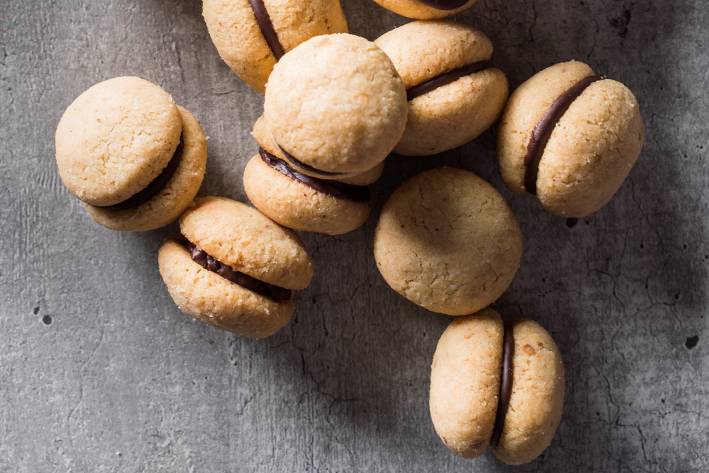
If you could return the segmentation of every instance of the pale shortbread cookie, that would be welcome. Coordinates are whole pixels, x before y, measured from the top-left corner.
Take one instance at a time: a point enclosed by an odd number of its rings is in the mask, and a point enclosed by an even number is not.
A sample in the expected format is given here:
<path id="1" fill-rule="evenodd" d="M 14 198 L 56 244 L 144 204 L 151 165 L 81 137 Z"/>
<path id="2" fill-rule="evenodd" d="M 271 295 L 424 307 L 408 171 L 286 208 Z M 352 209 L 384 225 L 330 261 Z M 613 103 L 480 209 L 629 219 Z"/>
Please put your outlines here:
<path id="1" fill-rule="evenodd" d="M 554 127 L 539 163 L 536 184 L 536 193 L 543 206 L 552 213 L 567 217 L 584 217 L 595 212 L 607 204 L 620 187 L 638 158 L 644 142 L 644 126 L 637 101 L 630 90 L 618 82 L 606 78 L 589 85 L 571 104 Z M 590 67 L 580 62 L 571 61 L 554 65 L 538 73 L 524 83 L 512 94 L 502 118 L 498 134 L 498 156 L 501 174 L 507 186 L 514 192 L 525 193 L 526 155 L 533 130 L 556 100 L 581 80 L 595 74 Z"/>
<path id="2" fill-rule="evenodd" d="M 447 17 L 461 12 L 473 6 L 478 0 L 378 0 L 374 0 L 379 5 L 400 15 L 410 18 L 422 20 L 427 20 Z"/>
<path id="3" fill-rule="evenodd" d="M 169 181 L 155 197 L 136 207 L 122 210 L 112 210 L 108 208 L 97 207 L 86 204 L 86 208 L 91 217 L 98 223 L 111 229 L 133 231 L 146 231 L 162 227 L 177 219 L 184 210 L 190 206 L 202 183 L 206 167 L 207 157 L 207 143 L 203 129 L 195 117 L 188 111 L 182 107 L 178 107 L 182 118 L 182 141 L 183 145 L 182 154 L 179 165 Z"/>
<path id="4" fill-rule="evenodd" d="M 565 372 L 559 349 L 550 334 L 536 322 L 528 320 L 514 322 L 513 329 L 515 346 L 512 364 L 513 368 L 511 394 L 499 445 L 493 451 L 498 459 L 508 464 L 516 465 L 530 462 L 539 456 L 550 444 L 556 432 L 562 416 L 565 388 Z"/>
<path id="5" fill-rule="evenodd" d="M 484 308 L 496 300 L 510 285 L 519 267 L 522 253 L 522 236 L 516 218 L 500 194 L 491 186 L 473 173 L 459 169 L 443 167 L 422 173 L 404 182 L 391 196 L 384 206 L 376 229 L 374 241 L 374 254 L 379 271 L 390 286 L 407 299 L 429 310 L 450 315 L 466 315 Z"/>
<path id="6" fill-rule="evenodd" d="M 487 63 L 492 57 L 493 48 L 490 40 L 482 32 L 467 26 L 448 21 L 415 21 L 390 31 L 374 41 L 391 58 L 407 89 L 412 90 L 425 82 L 451 74 L 463 67 L 480 64 L 480 70 L 463 75 L 451 82 L 410 100 L 407 126 L 403 136 L 395 151 L 403 155 L 431 155 L 458 147 L 476 138 L 493 124 L 503 110 L 508 94 L 508 82 L 503 72 Z"/>
<path id="7" fill-rule="evenodd" d="M 515 465 L 530 462 L 539 456 L 550 444 L 558 427 L 563 409 L 565 385 L 564 367 L 559 350 L 551 336 L 537 323 L 527 320 L 517 321 L 505 327 L 499 314 L 490 308 L 476 314 L 454 320 L 442 334 L 433 357 L 429 406 L 434 427 L 444 444 L 453 452 L 467 458 L 481 456 L 491 443 L 496 418 L 504 414 L 499 444 L 492 451 L 502 462 Z M 514 348 L 511 358 L 511 379 L 509 403 L 505 412 L 498 412 L 500 402 L 503 356 L 503 342 L 505 330 L 513 330 Z"/>
<path id="8" fill-rule="evenodd" d="M 258 153 L 251 158 L 246 167 L 243 176 L 244 189 L 250 201 L 262 212 L 277 223 L 292 229 L 336 235 L 347 233 L 361 226 L 366 220 L 370 212 L 369 201 L 357 201 L 336 195 L 318 186 L 309 185 L 293 175 L 287 175 L 270 165 Z M 264 118 L 260 117 L 255 124 L 252 134 L 261 148 L 290 167 L 289 163 L 274 141 Z M 360 181 L 355 185 L 366 185 L 381 174 L 381 165 L 364 175 L 350 179 Z M 335 181 L 325 181 L 321 184 L 326 187 Z M 306 181 L 310 178 L 305 176 Z"/>
<path id="9" fill-rule="evenodd" d="M 381 163 L 396 145 L 405 129 L 408 107 L 404 85 L 389 58 L 374 43 L 348 33 L 313 37 L 286 54 L 275 67 L 267 86 L 264 109 L 264 114 L 276 143 L 287 153 L 302 163 L 297 169 L 306 174 L 333 179 L 346 178 L 367 172 Z"/>
<path id="10" fill-rule="evenodd" d="M 182 121 L 178 109 L 170 95 L 158 86 L 139 77 L 118 77 L 94 85 L 79 96 L 65 111 L 58 125 L 55 136 L 57 165 L 61 179 L 70 192 L 86 203 L 98 206 L 110 206 L 124 201 L 143 189 L 161 173 L 171 159 L 179 143 L 182 130 Z"/>
<path id="11" fill-rule="evenodd" d="M 223 197 L 206 197 L 197 200 L 193 208 L 187 210 L 180 220 L 180 231 L 189 243 L 165 242 L 160 250 L 158 260 L 161 275 L 171 296 L 181 311 L 197 319 L 251 338 L 263 338 L 276 332 L 290 320 L 295 308 L 291 294 L 280 298 L 274 296 L 275 291 L 300 290 L 308 287 L 313 275 L 313 265 L 305 249 L 295 234 L 281 227 L 247 205 Z M 251 287 L 240 284 L 198 263 L 186 247 L 191 243 L 225 267 L 255 279 Z M 277 287 L 273 288 L 254 287 L 264 283 Z"/>
<path id="12" fill-rule="evenodd" d="M 266 82 L 277 60 L 270 48 L 260 28 L 249 0 L 203 0 L 203 15 L 213 42 L 222 58 L 232 70 L 236 74 L 251 87 L 260 92 L 264 92 Z M 306 2 L 298 0 L 262 0 L 281 46 L 286 52 L 313 36 L 341 32 L 347 32 L 348 28 L 339 0 L 310 0 Z"/>
<path id="13" fill-rule="evenodd" d="M 496 415 L 500 385 L 503 338 L 503 323 L 498 313 L 491 309 L 486 309 L 474 316 L 458 318 L 451 323 L 439 339 L 431 367 L 429 408 L 434 428 L 445 445 L 453 452 L 467 458 L 480 456 L 487 450 L 493 430 Z"/>

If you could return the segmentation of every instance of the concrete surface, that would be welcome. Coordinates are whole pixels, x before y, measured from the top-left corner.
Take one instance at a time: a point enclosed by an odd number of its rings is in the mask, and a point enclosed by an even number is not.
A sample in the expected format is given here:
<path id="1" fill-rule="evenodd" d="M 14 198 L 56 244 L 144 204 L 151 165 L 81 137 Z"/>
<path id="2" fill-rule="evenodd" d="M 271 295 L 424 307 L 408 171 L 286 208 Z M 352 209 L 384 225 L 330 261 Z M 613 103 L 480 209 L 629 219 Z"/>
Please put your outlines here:
<path id="1" fill-rule="evenodd" d="M 199 117 L 210 135 L 210 162 L 204 191 L 243 199 L 241 169 L 255 148 L 248 134 L 262 101 L 227 70 L 209 41 L 197 0 L 0 0 L 0 256 L 0 473 L 89 472 L 500 472 L 709 472 L 709 352 L 707 327 L 709 246 L 707 142 L 709 67 L 709 10 L 703 0 L 483 1 L 460 19 L 483 28 L 496 42 L 496 59 L 516 85 L 540 68 L 571 57 L 587 61 L 601 72 L 625 82 L 638 94 L 647 122 L 648 145 L 629 180 L 608 208 L 571 228 L 564 221 L 545 214 L 530 198 L 507 195 L 521 221 L 526 239 L 525 266 L 498 306 L 505 314 L 532 316 L 552 331 L 563 351 L 569 376 L 564 420 L 551 448 L 535 463 L 515 469 L 497 463 L 492 456 L 468 462 L 450 455 L 434 434 L 427 409 L 429 366 L 435 343 L 449 319 L 421 311 L 389 291 L 370 257 L 374 218 L 364 229 L 340 238 L 305 236 L 319 271 L 312 287 L 301 294 L 297 319 L 278 335 L 262 343 L 250 342 L 188 320 L 176 310 L 161 284 L 155 260 L 157 246 L 174 228 L 147 234 L 118 234 L 95 226 L 60 184 L 54 165 L 53 132 L 63 109 L 90 84 L 116 75 L 137 74 L 160 83 Z M 444 162 L 473 169 L 502 189 L 494 163 L 493 135 L 488 134 L 462 150 L 432 159 L 391 159 L 382 181 L 376 185 L 377 206 L 403 177 Z M 352 31 L 371 38 L 404 21 L 365 0 L 345 0 Z"/>

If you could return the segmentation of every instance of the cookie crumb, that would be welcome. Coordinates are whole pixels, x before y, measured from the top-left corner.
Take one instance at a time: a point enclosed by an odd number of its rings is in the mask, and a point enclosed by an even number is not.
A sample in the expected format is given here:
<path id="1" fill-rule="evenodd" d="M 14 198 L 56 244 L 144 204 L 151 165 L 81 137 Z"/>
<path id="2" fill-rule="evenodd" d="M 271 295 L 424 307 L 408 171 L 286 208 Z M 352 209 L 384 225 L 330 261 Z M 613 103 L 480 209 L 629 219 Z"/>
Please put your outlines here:
<path id="1" fill-rule="evenodd" d="M 42 322 L 46 325 L 50 325 L 52 322 L 52 317 L 49 315 L 44 315 L 42 318 Z"/>

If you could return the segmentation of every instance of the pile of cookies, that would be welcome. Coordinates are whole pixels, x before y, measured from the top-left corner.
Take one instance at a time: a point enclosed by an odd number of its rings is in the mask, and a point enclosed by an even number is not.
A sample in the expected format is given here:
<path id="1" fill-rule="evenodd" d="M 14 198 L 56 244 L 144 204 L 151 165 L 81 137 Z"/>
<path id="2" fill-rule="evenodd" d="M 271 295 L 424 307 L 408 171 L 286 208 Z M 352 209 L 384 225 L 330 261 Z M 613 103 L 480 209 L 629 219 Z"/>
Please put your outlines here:
<path id="1" fill-rule="evenodd" d="M 372 41 L 347 33 L 347 22 L 338 0 L 204 0 L 203 12 L 213 43 L 228 66 L 257 92 L 265 92 L 264 112 L 252 128 L 257 147 L 243 174 L 245 192 L 254 207 L 223 197 L 195 198 L 205 175 L 207 152 L 205 133 L 194 116 L 157 85 L 136 77 L 120 77 L 96 84 L 78 97 L 66 110 L 56 130 L 56 159 L 61 179 L 97 223 L 116 230 L 143 231 L 159 228 L 179 218 L 180 237 L 164 242 L 158 253 L 159 271 L 173 300 L 184 313 L 204 322 L 256 339 L 273 335 L 291 319 L 295 310 L 294 292 L 307 288 L 314 274 L 313 263 L 294 230 L 339 235 L 363 226 L 370 213 L 369 186 L 380 177 L 386 157 L 395 164 L 406 156 L 427 156 L 455 148 L 475 139 L 497 121 L 499 169 L 510 191 L 533 194 L 547 211 L 566 217 L 584 217 L 602 208 L 622 185 L 643 146 L 644 128 L 636 99 L 626 86 L 594 72 L 588 65 L 572 61 L 553 65 L 530 78 L 509 96 L 507 76 L 492 62 L 493 44 L 480 30 L 442 19 L 471 7 L 476 0 L 376 0 L 381 6 L 414 20 Z M 456 317 L 439 340 L 431 367 L 430 411 L 435 429 L 448 449 L 465 457 L 480 456 L 489 446 L 501 461 L 514 465 L 532 461 L 549 445 L 560 421 L 564 395 L 564 369 L 559 350 L 549 333 L 532 320 L 505 321 L 490 307 L 507 289 L 518 271 L 524 247 L 517 219 L 500 192 L 468 170 L 440 167 L 412 177 L 395 189 L 381 211 L 374 238 L 374 260 L 387 284 L 408 300 L 431 311 Z"/>

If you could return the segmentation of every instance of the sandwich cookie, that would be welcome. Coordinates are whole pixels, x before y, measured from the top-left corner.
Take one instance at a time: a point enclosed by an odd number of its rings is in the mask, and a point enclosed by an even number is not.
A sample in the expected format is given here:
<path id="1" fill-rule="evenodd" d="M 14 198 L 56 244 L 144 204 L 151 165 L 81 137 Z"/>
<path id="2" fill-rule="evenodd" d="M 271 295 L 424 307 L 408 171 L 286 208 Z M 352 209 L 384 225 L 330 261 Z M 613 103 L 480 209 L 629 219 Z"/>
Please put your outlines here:
<path id="1" fill-rule="evenodd" d="M 498 158 L 503 179 L 510 190 L 519 193 L 527 192 L 535 195 L 547 210 L 559 216 L 581 218 L 597 211 L 607 204 L 623 183 L 638 158 L 644 142 L 644 126 L 637 100 L 629 89 L 622 84 L 599 75 L 584 63 L 573 61 L 554 65 L 540 72 L 521 85 L 512 95 L 503 115 L 498 133 Z"/>
<path id="2" fill-rule="evenodd" d="M 220 55 L 234 73 L 256 91 L 263 93 L 268 78 L 275 64 L 285 53 L 311 37 L 318 35 L 342 32 L 347 32 L 348 28 L 339 0 L 203 0 L 203 14 L 210 36 Z"/>
<path id="3" fill-rule="evenodd" d="M 197 200 L 194 206 L 185 212 L 180 220 L 181 241 L 167 240 L 160 249 L 158 257 L 159 271 L 170 295 L 180 310 L 198 320 L 249 338 L 261 339 L 274 334 L 291 319 L 295 307 L 292 292 L 307 288 L 313 276 L 313 266 L 307 252 L 295 234 L 281 227 L 247 205 L 222 197 L 206 197 Z"/>
<path id="4" fill-rule="evenodd" d="M 481 456 L 489 446 L 497 458 L 507 464 L 516 465 L 530 462 L 536 458 L 550 445 L 561 419 L 565 392 L 565 372 L 559 349 L 547 331 L 535 322 L 526 319 L 504 324 L 499 314 L 490 308 L 479 313 L 454 320 L 443 333 L 438 343 L 432 362 L 429 407 L 434 428 L 443 442 L 452 452 L 467 458 Z"/>
<path id="5" fill-rule="evenodd" d="M 244 189 L 250 201 L 264 214 L 281 225 L 297 230 L 335 235 L 347 233 L 361 226 L 370 214 L 370 193 L 367 185 L 378 179 L 381 174 L 383 164 L 368 173 L 349 179 L 349 183 L 322 179 L 303 174 L 291 166 L 273 140 L 262 116 L 254 126 L 253 135 L 259 145 L 259 152 L 251 158 L 245 169 L 243 179 Z"/>
<path id="6" fill-rule="evenodd" d="M 373 0 L 381 6 L 402 16 L 414 19 L 425 20 L 442 18 L 454 15 L 470 8 L 478 1 L 476 0 Z"/>
<path id="7" fill-rule="evenodd" d="M 207 146 L 204 132 L 194 116 L 184 108 L 176 106 L 171 96 L 157 85 L 136 77 L 119 77 L 96 84 L 80 95 L 65 111 L 56 130 L 56 160 L 60 176 L 67 189 L 84 202 L 91 217 L 98 223 L 114 230 L 145 231 L 162 227 L 173 221 L 191 204 L 201 185 L 206 168 Z"/>
<path id="8" fill-rule="evenodd" d="M 314 37 L 287 53 L 275 67 L 269 80 L 265 96 L 264 117 L 269 126 L 275 143 L 291 166 L 303 174 L 330 180 L 340 180 L 368 172 L 380 165 L 400 139 L 405 128 L 408 108 L 404 84 L 386 54 L 373 43 L 363 38 L 347 34 L 337 34 Z"/>
<path id="9" fill-rule="evenodd" d="M 496 121 L 503 109 L 508 96 L 508 83 L 504 73 L 492 65 L 493 46 L 488 37 L 476 29 L 449 21 L 413 21 L 384 34 L 374 42 L 390 57 L 406 86 L 409 105 L 407 127 L 395 150 L 400 155 L 431 155 L 458 147 L 476 138 Z"/>
<path id="10" fill-rule="evenodd" d="M 519 267 L 522 253 L 522 236 L 516 218 L 500 194 L 489 184 L 474 174 L 465 170 L 443 167 L 424 172 L 404 182 L 390 197 L 383 207 L 374 237 L 374 255 L 378 269 L 390 287 L 410 301 L 431 311 L 456 316 L 470 314 L 486 307 L 502 295 L 511 283 Z"/>

